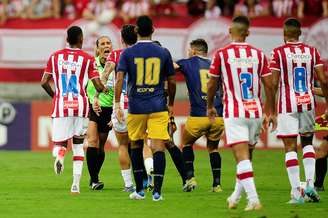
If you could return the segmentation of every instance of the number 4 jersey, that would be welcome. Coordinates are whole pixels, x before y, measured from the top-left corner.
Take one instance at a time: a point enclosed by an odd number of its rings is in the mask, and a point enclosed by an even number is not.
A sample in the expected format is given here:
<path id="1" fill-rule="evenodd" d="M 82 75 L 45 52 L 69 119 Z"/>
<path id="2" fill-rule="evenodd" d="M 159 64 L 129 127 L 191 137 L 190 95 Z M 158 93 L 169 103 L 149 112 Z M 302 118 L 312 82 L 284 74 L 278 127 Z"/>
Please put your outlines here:
<path id="1" fill-rule="evenodd" d="M 210 75 L 216 77 L 222 77 L 224 93 L 223 98 L 224 106 L 223 113 L 225 118 L 258 118 L 262 117 L 261 88 L 261 77 L 263 77 L 271 74 L 268 68 L 268 64 L 265 56 L 263 52 L 246 43 L 232 43 L 221 49 L 217 50 L 213 58 L 210 70 Z"/>
<path id="2" fill-rule="evenodd" d="M 92 56 L 79 49 L 65 48 L 67 49 L 60 50 L 51 55 L 47 63 L 44 73 L 52 75 L 55 86 L 55 95 L 53 99 L 53 108 L 52 117 L 88 117 L 89 108 L 88 99 L 86 93 L 86 86 L 89 79 L 93 79 L 99 77 L 95 60 Z"/>
<path id="3" fill-rule="evenodd" d="M 314 80 L 314 68 L 323 64 L 317 49 L 300 42 L 295 43 L 288 43 L 273 50 L 270 65 L 270 69 L 275 70 L 280 72 L 279 96 L 278 107 L 279 113 L 288 113 L 309 111 L 314 109 L 314 97 L 312 92 Z"/>

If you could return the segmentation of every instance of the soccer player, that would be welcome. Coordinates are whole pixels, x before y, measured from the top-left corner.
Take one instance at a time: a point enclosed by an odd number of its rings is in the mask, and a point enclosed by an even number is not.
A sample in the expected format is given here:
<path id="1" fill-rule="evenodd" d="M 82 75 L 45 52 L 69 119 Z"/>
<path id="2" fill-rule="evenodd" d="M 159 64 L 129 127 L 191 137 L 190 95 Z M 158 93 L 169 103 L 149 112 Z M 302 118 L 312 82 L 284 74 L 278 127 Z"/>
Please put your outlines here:
<path id="1" fill-rule="evenodd" d="M 116 116 L 115 112 L 113 112 L 112 117 L 112 123 L 119 146 L 118 151 L 120 167 L 121 167 L 121 174 L 123 178 L 125 186 L 123 191 L 129 192 L 133 192 L 135 191 L 132 180 L 131 170 L 130 163 L 130 159 L 128 149 L 129 139 L 127 129 L 126 122 L 119 122 Z M 106 72 L 111 72 L 116 69 L 118 64 L 120 55 L 123 50 L 135 44 L 137 40 L 137 35 L 135 31 L 135 26 L 129 24 L 123 26 L 121 30 L 121 39 L 123 47 L 122 49 L 115 50 L 111 52 L 107 59 L 106 68 Z M 120 107 L 124 110 L 124 117 L 128 116 L 127 115 L 128 102 L 127 91 L 127 77 L 125 77 L 124 80 L 122 92 L 121 97 Z M 114 88 L 115 76 L 113 80 L 109 80 L 107 84 L 110 88 Z"/>
<path id="2" fill-rule="evenodd" d="M 86 152 L 87 164 L 90 177 L 90 188 L 93 190 L 100 190 L 104 188 L 104 183 L 99 180 L 99 174 L 105 158 L 105 152 L 104 148 L 108 135 L 110 128 L 107 124 L 110 122 L 112 111 L 113 98 L 114 92 L 112 88 L 110 89 L 108 93 L 98 93 L 93 85 L 92 81 L 88 81 L 87 92 L 90 103 L 89 120 L 87 135 L 88 145 Z M 108 36 L 100 36 L 96 41 L 96 52 L 97 56 L 95 57 L 97 68 L 99 73 L 103 84 L 105 84 L 103 81 L 107 79 L 108 75 L 104 75 L 104 69 L 107 57 L 112 50 L 112 43 Z"/>
<path id="3" fill-rule="evenodd" d="M 196 181 L 194 177 L 194 154 L 192 146 L 195 142 L 198 139 L 202 136 L 206 136 L 207 140 L 207 149 L 209 153 L 213 179 L 212 188 L 212 192 L 221 192 L 221 157 L 218 151 L 218 146 L 222 132 L 223 132 L 224 126 L 222 115 L 222 110 L 223 106 L 221 100 L 221 93 L 222 89 L 217 89 L 214 106 L 216 109 L 219 117 L 215 117 L 215 122 L 210 122 L 207 116 L 207 83 L 209 78 L 208 74 L 211 62 L 211 60 L 207 58 L 208 46 L 204 39 L 197 39 L 190 42 L 190 46 L 188 53 L 189 58 L 177 61 L 178 68 L 186 78 L 186 82 L 189 94 L 189 99 L 191 107 L 190 115 L 187 119 L 182 138 L 183 150 L 183 155 L 187 172 L 187 178 L 193 187 L 194 189 L 196 185 Z"/>
<path id="4" fill-rule="evenodd" d="M 131 141 L 131 160 L 136 186 L 136 191 L 130 195 L 130 199 L 144 199 L 145 195 L 143 189 L 143 177 L 144 167 L 142 151 L 143 141 L 147 129 L 151 144 L 151 148 L 153 153 L 154 167 L 154 181 L 153 200 L 156 201 L 162 200 L 161 189 L 164 176 L 165 166 L 165 140 L 169 139 L 167 128 L 169 117 L 173 115 L 173 108 L 176 86 L 175 79 L 175 75 L 172 58 L 169 52 L 151 41 L 151 37 L 154 30 L 152 20 L 147 16 L 140 16 L 137 20 L 136 25 L 136 29 L 138 36 L 138 40 L 136 44 L 124 50 L 120 57 L 115 87 L 115 112 L 119 121 L 123 121 L 123 111 L 119 104 L 121 96 L 124 75 L 128 74 L 128 113 L 127 122 L 128 134 Z M 169 99 L 167 112 L 167 101 L 164 89 L 164 80 L 168 79 L 168 87 Z"/>
<path id="5" fill-rule="evenodd" d="M 73 155 L 73 183 L 71 187 L 71 194 L 80 194 L 80 181 L 82 170 L 84 157 L 83 142 L 87 130 L 89 106 L 88 100 L 85 89 L 90 78 L 98 92 L 107 91 L 100 81 L 95 59 L 85 52 L 81 50 L 83 41 L 83 36 L 82 29 L 77 26 L 72 26 L 67 31 L 67 40 L 69 47 L 55 52 L 50 56 L 41 81 L 42 86 L 48 94 L 53 100 L 52 125 L 53 133 L 52 138 L 54 145 L 53 154 L 55 158 L 54 169 L 56 174 L 62 174 L 64 167 L 64 158 L 66 151 L 68 139 L 74 138 L 72 147 Z M 52 78 L 56 87 L 54 91 L 50 84 Z"/>
<path id="6" fill-rule="evenodd" d="M 214 122 L 217 112 L 214 106 L 214 97 L 216 93 L 218 81 L 221 79 L 224 91 L 223 100 L 223 110 L 224 122 L 227 144 L 231 146 L 237 163 L 237 173 L 236 186 L 241 186 L 246 193 L 248 201 L 245 211 L 261 209 L 261 204 L 256 189 L 253 176 L 253 170 L 249 152 L 249 145 L 254 146 L 257 142 L 261 128 L 262 116 L 263 111 L 261 101 L 261 81 L 264 83 L 266 95 L 271 88 L 270 84 L 271 76 L 264 53 L 245 42 L 246 38 L 249 34 L 249 19 L 244 16 L 238 16 L 233 19 L 229 30 L 232 41 L 232 43 L 216 51 L 210 69 L 210 78 L 208 84 L 208 117 Z M 240 193 L 234 192 L 227 200 L 229 209 L 236 208 L 240 197 Z M 268 114 L 274 111 L 273 99 L 269 99 L 268 110 Z"/>
<path id="7" fill-rule="evenodd" d="M 319 202 L 319 196 L 314 188 L 315 158 L 315 152 L 312 144 L 314 128 L 314 119 L 315 107 L 313 91 L 314 73 L 316 74 L 327 102 L 328 102 L 328 88 L 327 81 L 324 74 L 323 62 L 321 61 L 319 53 L 316 48 L 307 45 L 299 41 L 301 33 L 301 24 L 297 19 L 289 18 L 284 23 L 283 27 L 285 44 L 273 50 L 270 66 L 272 73 L 275 90 L 279 87 L 278 110 L 278 114 L 277 119 L 278 123 L 277 130 L 277 137 L 282 139 L 285 147 L 285 162 L 289 179 L 292 189 L 292 197 L 289 203 L 297 204 L 304 203 L 304 200 L 300 186 L 300 173 L 297 154 L 297 136 L 300 135 L 303 152 L 303 162 L 307 184 L 305 189 L 305 193 L 313 202 Z M 326 110 L 325 114 L 328 114 L 328 110 Z"/>

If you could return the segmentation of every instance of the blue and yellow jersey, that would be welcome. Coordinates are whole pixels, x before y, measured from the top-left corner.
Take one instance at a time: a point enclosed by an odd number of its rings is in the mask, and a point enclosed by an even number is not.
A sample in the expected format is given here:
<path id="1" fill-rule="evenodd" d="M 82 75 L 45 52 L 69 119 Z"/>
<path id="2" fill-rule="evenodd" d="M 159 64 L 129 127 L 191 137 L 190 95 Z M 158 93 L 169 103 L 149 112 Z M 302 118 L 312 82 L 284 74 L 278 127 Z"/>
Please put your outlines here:
<path id="1" fill-rule="evenodd" d="M 201 117 L 207 116 L 207 83 L 209 79 L 209 75 L 208 74 L 211 62 L 211 60 L 203 57 L 198 56 L 194 56 L 188 59 L 184 59 L 177 61 L 180 70 L 184 76 L 186 81 L 187 88 L 188 88 L 190 104 L 191 105 L 190 116 Z M 218 114 L 221 118 L 222 115 L 223 107 L 221 99 L 222 89 L 218 88 L 216 93 L 215 100 L 214 104 Z"/>
<path id="2" fill-rule="evenodd" d="M 148 114 L 167 110 L 167 101 L 164 90 L 164 82 L 166 78 L 175 74 L 172 58 L 168 50 L 161 47 L 151 41 L 138 41 L 136 44 L 124 50 L 121 55 L 118 66 L 118 72 L 122 71 L 128 75 L 128 105 L 129 113 L 134 114 Z"/>

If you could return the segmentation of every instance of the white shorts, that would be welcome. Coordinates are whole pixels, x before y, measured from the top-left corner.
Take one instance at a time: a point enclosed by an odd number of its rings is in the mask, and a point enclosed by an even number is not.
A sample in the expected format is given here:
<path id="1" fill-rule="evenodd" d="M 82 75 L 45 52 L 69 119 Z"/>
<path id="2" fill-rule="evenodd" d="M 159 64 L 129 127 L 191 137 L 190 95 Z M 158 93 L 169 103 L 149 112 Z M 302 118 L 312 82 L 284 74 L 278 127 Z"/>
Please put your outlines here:
<path id="1" fill-rule="evenodd" d="M 255 145 L 257 142 L 260 134 L 262 122 L 262 118 L 248 118 L 250 119 L 242 118 L 224 118 L 224 122 L 225 130 L 227 145 L 232 146 L 236 144 L 242 143 L 246 143 L 250 145 Z"/>
<path id="2" fill-rule="evenodd" d="M 277 121 L 277 137 L 279 138 L 290 137 L 294 137 L 300 135 L 298 134 L 313 133 L 314 131 L 315 119 L 315 115 L 313 110 L 309 111 L 301 112 L 299 112 L 284 114 L 278 114 Z"/>
<path id="3" fill-rule="evenodd" d="M 111 119 L 113 125 L 113 129 L 117 132 L 122 133 L 126 133 L 127 131 L 127 119 L 128 109 L 125 109 L 123 110 L 124 114 L 124 120 L 123 122 L 119 122 L 116 116 L 116 115 L 115 111 L 113 111 Z"/>
<path id="4" fill-rule="evenodd" d="M 53 132 L 52 133 L 52 141 L 55 142 L 63 142 L 74 137 L 74 136 L 78 136 L 77 137 L 86 135 L 88 126 L 88 118 L 80 117 L 60 117 L 56 118 L 53 118 L 52 121 Z"/>

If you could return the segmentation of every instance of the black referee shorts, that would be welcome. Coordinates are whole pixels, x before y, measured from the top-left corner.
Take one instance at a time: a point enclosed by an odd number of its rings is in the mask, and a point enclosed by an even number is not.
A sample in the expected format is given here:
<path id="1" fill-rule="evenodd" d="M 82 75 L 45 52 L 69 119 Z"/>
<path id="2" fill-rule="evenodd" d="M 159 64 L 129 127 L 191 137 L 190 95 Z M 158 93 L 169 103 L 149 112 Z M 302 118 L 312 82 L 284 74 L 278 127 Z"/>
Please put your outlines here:
<path id="1" fill-rule="evenodd" d="M 111 117 L 113 109 L 112 107 L 101 107 L 101 109 L 100 116 L 99 116 L 95 113 L 91 104 L 90 103 L 89 120 L 97 123 L 97 129 L 99 133 L 109 133 L 109 132 L 111 129 L 112 128 L 108 126 L 108 124 L 111 120 Z"/>

